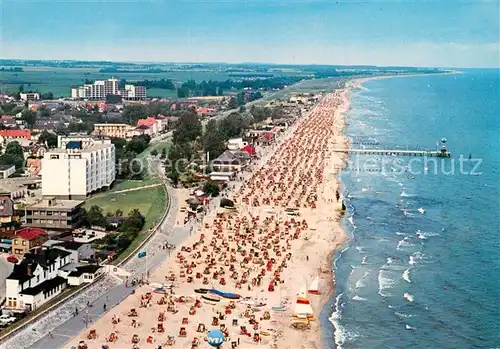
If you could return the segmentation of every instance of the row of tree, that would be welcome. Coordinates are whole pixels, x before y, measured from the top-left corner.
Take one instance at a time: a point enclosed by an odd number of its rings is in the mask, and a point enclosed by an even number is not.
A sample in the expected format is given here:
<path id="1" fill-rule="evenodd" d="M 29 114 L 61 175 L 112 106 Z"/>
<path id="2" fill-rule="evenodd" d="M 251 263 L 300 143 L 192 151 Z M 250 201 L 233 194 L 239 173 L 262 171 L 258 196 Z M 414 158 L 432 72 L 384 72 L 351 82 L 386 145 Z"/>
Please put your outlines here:
<path id="1" fill-rule="evenodd" d="M 138 136 L 134 136 L 130 141 L 120 138 L 114 138 L 110 141 L 115 145 L 115 155 L 117 166 L 117 179 L 126 179 L 139 180 L 143 179 L 147 169 L 146 164 L 135 160 L 139 154 L 145 151 L 149 146 L 151 138 L 147 135 L 142 135 Z"/>
<path id="2" fill-rule="evenodd" d="M 114 230 L 114 228 L 109 226 L 107 222 L 107 217 L 123 217 L 123 210 L 118 210 L 115 212 L 108 212 L 105 216 L 103 208 L 96 205 L 92 205 L 88 211 L 84 209 L 83 216 L 83 220 L 82 225 L 89 227 L 93 226 L 97 226 L 104 227 L 111 230 Z M 117 231 L 127 233 L 137 233 L 141 231 L 144 226 L 145 222 L 145 218 L 138 209 L 134 209 L 129 212 L 127 218 L 122 220 L 118 225 L 116 229 Z"/>

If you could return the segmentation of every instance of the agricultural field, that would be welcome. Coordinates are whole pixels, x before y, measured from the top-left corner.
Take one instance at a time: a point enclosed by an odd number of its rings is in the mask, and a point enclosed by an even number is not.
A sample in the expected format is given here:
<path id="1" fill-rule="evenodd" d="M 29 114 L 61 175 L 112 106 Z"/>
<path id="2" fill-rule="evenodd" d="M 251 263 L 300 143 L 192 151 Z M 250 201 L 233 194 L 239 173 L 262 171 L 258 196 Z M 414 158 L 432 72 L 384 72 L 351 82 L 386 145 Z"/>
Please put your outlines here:
<path id="1" fill-rule="evenodd" d="M 180 84 L 188 80 L 192 79 L 198 82 L 212 80 L 222 81 L 229 79 L 238 79 L 229 72 L 198 70 L 173 71 L 154 73 L 126 73 L 122 72 L 116 73 L 103 73 L 99 72 L 99 68 L 67 68 L 34 66 L 36 67 L 24 66 L 22 72 L 0 72 L 0 92 L 17 92 L 20 85 L 24 85 L 24 91 L 37 91 L 41 93 L 52 92 L 55 97 L 71 97 L 71 88 L 82 85 L 86 79 L 91 80 L 107 79 L 113 77 L 124 79 L 128 82 L 132 83 L 148 79 L 149 80 L 171 79 L 175 84 Z M 148 90 L 148 97 L 176 97 L 178 92 L 169 90 L 152 88 Z M 295 71 L 275 73 L 275 76 L 294 76 L 299 74 Z"/>

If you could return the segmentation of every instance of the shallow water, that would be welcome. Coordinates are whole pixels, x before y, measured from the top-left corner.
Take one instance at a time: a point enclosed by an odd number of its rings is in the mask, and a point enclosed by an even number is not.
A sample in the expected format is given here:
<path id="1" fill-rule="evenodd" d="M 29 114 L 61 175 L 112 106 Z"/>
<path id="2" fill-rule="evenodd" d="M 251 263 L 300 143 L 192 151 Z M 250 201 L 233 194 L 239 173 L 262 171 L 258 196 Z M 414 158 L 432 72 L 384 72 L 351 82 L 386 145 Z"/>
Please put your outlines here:
<path id="1" fill-rule="evenodd" d="M 357 142 L 379 142 L 379 145 L 353 145 L 359 147 L 393 149 L 437 149 L 436 141 L 446 136 L 448 149 L 452 152 L 452 159 L 436 159 L 363 156 L 352 158 L 349 168 L 341 176 L 349 203 L 343 227 L 353 235 L 347 249 L 336 255 L 336 293 L 321 315 L 325 348 L 456 348 L 494 348 L 500 346 L 498 277 L 500 269 L 499 225 L 498 221 L 500 165 L 499 70 L 470 70 L 463 74 L 427 76 L 378 80 L 365 83 L 366 89 L 353 92 L 351 109 L 347 114 L 347 135 Z M 459 161 L 461 153 L 466 160 L 470 156 L 483 161 L 476 170 L 472 161 Z"/>

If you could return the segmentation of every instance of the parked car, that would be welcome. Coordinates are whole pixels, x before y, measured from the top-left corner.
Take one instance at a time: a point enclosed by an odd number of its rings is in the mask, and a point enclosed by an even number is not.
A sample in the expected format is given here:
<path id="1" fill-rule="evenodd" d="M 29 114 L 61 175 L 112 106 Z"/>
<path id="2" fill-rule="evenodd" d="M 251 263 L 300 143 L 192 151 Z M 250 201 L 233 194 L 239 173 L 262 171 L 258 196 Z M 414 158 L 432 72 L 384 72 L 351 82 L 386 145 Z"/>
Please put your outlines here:
<path id="1" fill-rule="evenodd" d="M 17 319 L 14 317 L 7 315 L 1 315 L 0 318 L 0 326 L 6 326 L 16 321 Z"/>
<path id="2" fill-rule="evenodd" d="M 7 261 L 13 263 L 18 263 L 18 259 L 17 257 L 13 255 L 9 255 L 7 258 Z"/>

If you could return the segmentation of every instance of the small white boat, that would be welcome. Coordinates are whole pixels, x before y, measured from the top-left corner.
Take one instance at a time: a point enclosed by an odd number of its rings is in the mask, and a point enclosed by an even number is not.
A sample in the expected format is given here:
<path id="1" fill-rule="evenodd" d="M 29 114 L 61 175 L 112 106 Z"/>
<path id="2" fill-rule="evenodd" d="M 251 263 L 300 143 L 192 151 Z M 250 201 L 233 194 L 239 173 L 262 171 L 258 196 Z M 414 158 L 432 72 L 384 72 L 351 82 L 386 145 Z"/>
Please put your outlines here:
<path id="1" fill-rule="evenodd" d="M 419 213 L 424 214 L 425 210 L 423 208 L 419 208 L 418 211 Z"/>

